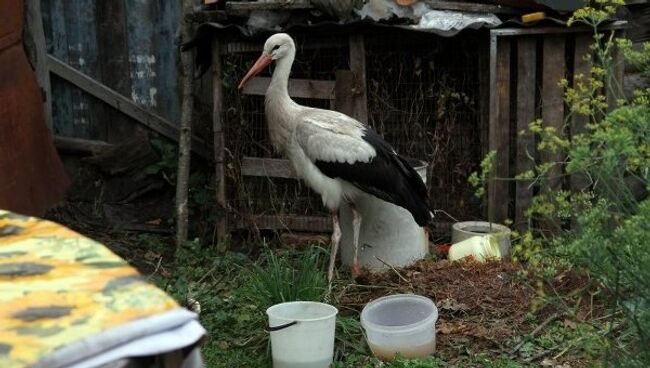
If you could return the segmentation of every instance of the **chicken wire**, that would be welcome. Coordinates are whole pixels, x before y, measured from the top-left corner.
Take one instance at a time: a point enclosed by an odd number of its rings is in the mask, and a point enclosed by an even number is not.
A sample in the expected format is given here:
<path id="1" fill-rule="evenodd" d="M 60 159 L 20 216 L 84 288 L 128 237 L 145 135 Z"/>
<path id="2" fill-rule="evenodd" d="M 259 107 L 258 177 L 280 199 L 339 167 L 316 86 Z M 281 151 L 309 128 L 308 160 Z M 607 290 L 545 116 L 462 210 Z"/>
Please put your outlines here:
<path id="1" fill-rule="evenodd" d="M 467 181 L 469 174 L 476 170 L 480 157 L 478 50 L 479 37 L 473 36 L 459 36 L 449 39 L 430 35 L 418 36 L 388 33 L 367 35 L 365 39 L 366 45 L 367 92 L 369 124 L 404 156 L 420 159 L 429 163 L 428 183 L 432 208 L 443 209 L 458 218 L 474 219 L 480 216 L 480 204 L 473 196 Z M 245 156 L 270 158 L 278 157 L 271 147 L 264 115 L 264 97 L 239 94 L 235 87 L 250 65 L 260 55 L 256 52 L 224 55 L 224 113 L 229 182 L 228 191 L 231 208 L 242 217 L 248 214 L 275 214 L 318 215 L 327 213 L 319 197 L 297 180 L 260 177 L 242 177 L 239 170 L 241 159 Z M 347 38 L 297 37 L 297 57 L 291 77 L 320 80 L 334 80 L 335 70 L 349 69 Z M 331 108 L 329 100 L 297 99 L 299 103 L 314 107 Z M 304 48 L 308 42 L 319 42 L 329 46 L 321 48 Z"/>

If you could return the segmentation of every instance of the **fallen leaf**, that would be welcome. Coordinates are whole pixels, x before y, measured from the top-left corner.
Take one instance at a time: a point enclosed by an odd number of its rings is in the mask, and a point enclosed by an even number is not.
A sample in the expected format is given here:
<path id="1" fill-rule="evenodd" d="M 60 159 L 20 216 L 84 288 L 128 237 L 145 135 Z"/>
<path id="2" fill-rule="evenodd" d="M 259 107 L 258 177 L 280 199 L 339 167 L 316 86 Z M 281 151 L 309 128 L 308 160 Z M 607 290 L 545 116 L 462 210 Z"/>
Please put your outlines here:
<path id="1" fill-rule="evenodd" d="M 564 327 L 570 328 L 571 329 L 575 329 L 577 327 L 577 323 L 569 319 L 565 319 L 563 322 Z"/>
<path id="2" fill-rule="evenodd" d="M 159 217 L 158 219 L 151 220 L 146 222 L 146 224 L 155 225 L 160 225 L 162 221 Z"/>
<path id="3" fill-rule="evenodd" d="M 452 298 L 447 298 L 442 300 L 439 304 L 439 308 L 443 310 L 446 310 L 454 312 L 463 311 L 469 310 L 469 307 L 464 303 L 460 303 L 456 300 Z"/>

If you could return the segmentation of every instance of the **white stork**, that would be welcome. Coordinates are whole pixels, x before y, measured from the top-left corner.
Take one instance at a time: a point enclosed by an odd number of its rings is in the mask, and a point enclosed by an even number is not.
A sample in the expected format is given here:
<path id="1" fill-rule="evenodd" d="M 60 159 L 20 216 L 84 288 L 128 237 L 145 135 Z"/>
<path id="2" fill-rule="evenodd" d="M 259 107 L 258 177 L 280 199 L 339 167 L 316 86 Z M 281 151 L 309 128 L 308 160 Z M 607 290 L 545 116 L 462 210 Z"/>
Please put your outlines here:
<path id="1" fill-rule="evenodd" d="M 275 61 L 276 67 L 265 96 L 265 113 L 272 143 L 275 149 L 289 158 L 297 175 L 322 197 L 323 204 L 331 213 L 333 225 L 330 262 L 328 269 L 328 279 L 331 283 L 341 234 L 338 215 L 339 208 L 344 202 L 350 206 L 353 216 L 353 230 L 354 258 L 352 270 L 353 275 L 359 275 L 358 250 L 359 232 L 362 219 L 354 204 L 361 193 L 365 192 L 406 209 L 420 226 L 427 224 L 432 215 L 429 208 L 427 190 L 419 174 L 387 143 L 376 133 L 356 120 L 339 112 L 302 106 L 293 101 L 288 94 L 288 81 L 296 50 L 292 39 L 288 34 L 280 33 L 272 36 L 266 41 L 262 54 L 241 81 L 238 88 L 242 89 L 245 83 Z"/>

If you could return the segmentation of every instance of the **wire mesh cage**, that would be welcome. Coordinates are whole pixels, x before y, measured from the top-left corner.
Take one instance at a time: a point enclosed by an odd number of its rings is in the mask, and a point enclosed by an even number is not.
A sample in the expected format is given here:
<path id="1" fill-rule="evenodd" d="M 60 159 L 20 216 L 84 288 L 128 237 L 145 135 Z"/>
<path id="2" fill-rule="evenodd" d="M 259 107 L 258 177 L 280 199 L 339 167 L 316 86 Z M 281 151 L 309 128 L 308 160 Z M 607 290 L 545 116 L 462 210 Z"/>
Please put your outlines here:
<path id="1" fill-rule="evenodd" d="M 481 154 L 480 129 L 478 44 L 485 40 L 476 32 L 451 38 L 414 34 L 410 32 L 380 32 L 365 35 L 366 55 L 366 77 L 369 125 L 387 140 L 401 155 L 426 161 L 429 165 L 428 183 L 433 208 L 442 209 L 459 218 L 480 218 L 480 203 L 474 199 L 466 178 L 475 170 Z M 243 218 L 248 214 L 274 214 L 318 215 L 327 213 L 319 197 L 303 184 L 296 180 L 260 177 L 242 177 L 239 164 L 244 156 L 271 158 L 280 157 L 272 150 L 264 117 L 264 98 L 260 96 L 241 95 L 235 88 L 237 82 L 245 73 L 247 67 L 259 56 L 257 52 L 239 52 L 223 55 L 224 91 L 224 115 L 227 153 L 230 207 Z M 297 56 L 292 72 L 292 78 L 319 80 L 334 80 L 336 70 L 350 69 L 348 38 L 333 34 L 328 36 L 302 35 L 296 36 Z M 314 107 L 332 108 L 330 100 L 298 99 L 298 103 Z"/>

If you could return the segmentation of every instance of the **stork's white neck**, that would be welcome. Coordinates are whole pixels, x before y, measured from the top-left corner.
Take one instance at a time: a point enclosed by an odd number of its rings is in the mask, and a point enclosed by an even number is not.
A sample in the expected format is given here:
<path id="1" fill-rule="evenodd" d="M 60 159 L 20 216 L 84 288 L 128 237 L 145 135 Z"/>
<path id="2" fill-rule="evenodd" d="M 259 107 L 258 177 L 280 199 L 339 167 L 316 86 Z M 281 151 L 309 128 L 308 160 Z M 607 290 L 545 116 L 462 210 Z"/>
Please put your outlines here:
<path id="1" fill-rule="evenodd" d="M 288 82 L 291 69 L 295 55 L 295 48 L 292 48 L 289 53 L 276 61 L 276 67 L 272 76 L 271 82 L 266 92 L 265 101 L 265 110 L 271 141 L 273 145 L 278 152 L 285 152 L 296 123 L 295 117 L 299 112 L 301 107 L 290 98 L 288 91 Z"/>
<path id="2" fill-rule="evenodd" d="M 273 73 L 270 85 L 267 92 L 267 96 L 273 94 L 273 98 L 286 99 L 291 100 L 288 93 L 288 82 L 292 66 L 295 56 L 295 48 L 291 48 L 288 54 L 276 61 L 276 67 Z"/>

